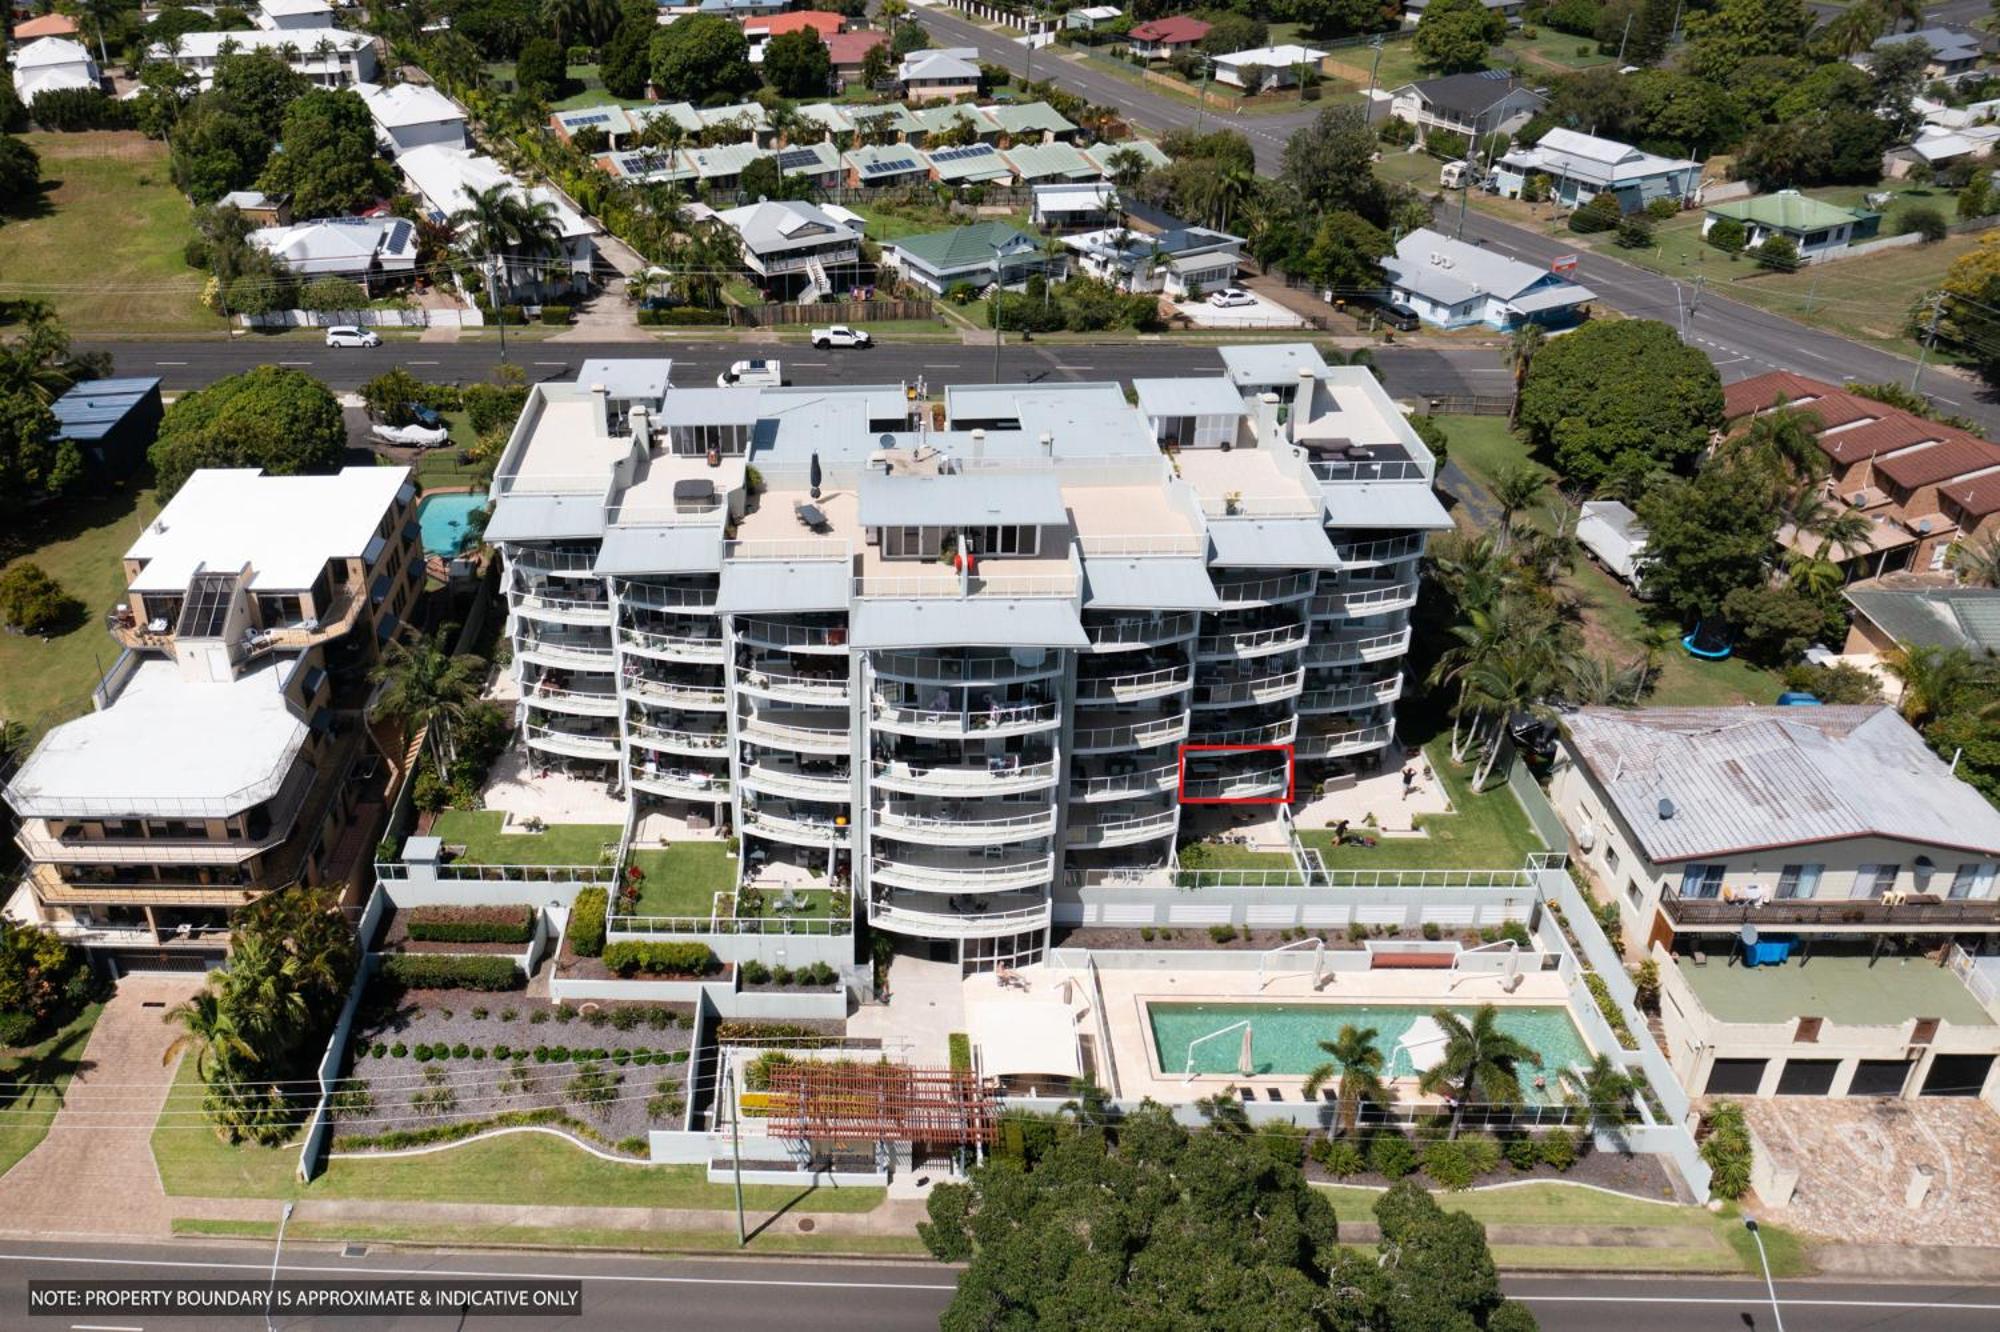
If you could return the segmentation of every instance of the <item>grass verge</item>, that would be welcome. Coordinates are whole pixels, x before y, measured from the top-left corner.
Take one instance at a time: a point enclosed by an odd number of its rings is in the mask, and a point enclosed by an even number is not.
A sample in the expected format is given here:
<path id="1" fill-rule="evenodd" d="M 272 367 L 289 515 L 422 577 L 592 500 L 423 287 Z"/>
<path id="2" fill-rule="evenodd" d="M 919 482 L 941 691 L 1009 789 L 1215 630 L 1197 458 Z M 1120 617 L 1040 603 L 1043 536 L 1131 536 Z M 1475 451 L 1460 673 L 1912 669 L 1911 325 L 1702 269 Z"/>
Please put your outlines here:
<path id="1" fill-rule="evenodd" d="M 746 1253 L 766 1255 L 912 1257 L 928 1256 L 923 1244 L 914 1236 L 765 1234 L 753 1236 L 747 1246 L 739 1251 L 732 1229 L 684 1230 L 494 1226 L 375 1225 L 362 1223 L 295 1221 L 286 1230 L 290 1239 L 458 1247 L 515 1246 L 653 1253 Z M 171 1222 L 173 1235 L 274 1239 L 275 1222 L 177 1218 Z"/>
<path id="2" fill-rule="evenodd" d="M 737 862 L 730 858 L 723 843 L 694 841 L 675 844 L 662 849 L 632 850 L 627 863 L 641 869 L 645 875 L 640 891 L 636 914 L 658 916 L 707 916 L 713 908 L 714 893 L 731 891 L 735 888 Z"/>
<path id="3" fill-rule="evenodd" d="M 82 1055 L 103 1005 L 91 1004 L 63 1027 L 36 1045 L 9 1049 L 0 1054 L 0 1105 L 6 1112 L 0 1125 L 0 1176 L 4 1174 L 43 1140 L 60 1106 L 62 1094 L 82 1064 Z M 49 1086 L 21 1084 L 54 1084 Z"/>
<path id="4" fill-rule="evenodd" d="M 623 832 L 617 824 L 549 824 L 542 833 L 502 833 L 503 811 L 447 811 L 439 814 L 430 832 L 448 843 L 466 846 L 465 860 L 492 865 L 595 865 L 601 862 L 604 845 L 617 843 Z"/>
<path id="5" fill-rule="evenodd" d="M 1513 792 L 1500 782 L 1479 795 L 1472 792 L 1470 782 L 1477 769 L 1476 761 L 1461 767 L 1450 762 L 1449 743 L 1441 738 L 1430 741 L 1424 751 L 1437 778 L 1443 782 L 1455 812 L 1417 816 L 1417 825 L 1426 835 L 1420 838 L 1381 838 L 1373 849 L 1353 844 L 1335 847 L 1331 829 L 1299 829 L 1298 836 L 1302 843 L 1317 848 L 1328 869 L 1509 869 L 1521 867 L 1529 853 L 1544 849 Z"/>

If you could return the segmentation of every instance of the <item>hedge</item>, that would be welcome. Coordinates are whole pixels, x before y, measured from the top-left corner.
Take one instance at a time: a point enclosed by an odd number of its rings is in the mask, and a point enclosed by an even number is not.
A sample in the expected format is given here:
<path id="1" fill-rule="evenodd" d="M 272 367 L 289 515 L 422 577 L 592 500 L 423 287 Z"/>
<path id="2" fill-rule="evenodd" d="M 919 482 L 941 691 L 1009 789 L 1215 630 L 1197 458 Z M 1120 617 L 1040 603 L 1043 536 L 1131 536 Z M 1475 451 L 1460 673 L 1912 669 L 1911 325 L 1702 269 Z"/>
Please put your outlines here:
<path id="1" fill-rule="evenodd" d="M 569 932 L 571 947 L 578 956 L 598 957 L 605 951 L 606 919 L 608 904 L 608 889 L 593 886 L 581 889 L 577 894 L 571 910 Z"/>
<path id="2" fill-rule="evenodd" d="M 570 322 L 572 315 L 572 308 L 566 305 L 543 305 L 540 310 L 539 320 L 545 325 L 565 325 Z"/>
<path id="3" fill-rule="evenodd" d="M 526 979 L 512 958 L 499 955 L 477 956 L 458 956 L 427 954 L 392 955 L 384 960 L 383 973 L 390 980 L 410 988 L 427 989 L 459 988 L 497 991 L 523 988 Z"/>
<path id="4" fill-rule="evenodd" d="M 409 938 L 421 941 L 463 943 L 526 943 L 533 937 L 534 913 L 530 907 L 431 906 L 415 908 L 408 914 L 407 929 Z"/>
<path id="5" fill-rule="evenodd" d="M 665 309 L 640 309 L 637 313 L 637 323 L 642 326 L 680 326 L 695 325 L 710 326 L 729 323 L 729 316 L 724 310 L 698 307 L 677 307 Z"/>
<path id="6" fill-rule="evenodd" d="M 720 968 L 720 961 L 708 946 L 696 943 L 620 942 L 603 950 L 604 964 L 620 976 L 629 977 L 635 974 L 700 976 L 713 973 Z"/>

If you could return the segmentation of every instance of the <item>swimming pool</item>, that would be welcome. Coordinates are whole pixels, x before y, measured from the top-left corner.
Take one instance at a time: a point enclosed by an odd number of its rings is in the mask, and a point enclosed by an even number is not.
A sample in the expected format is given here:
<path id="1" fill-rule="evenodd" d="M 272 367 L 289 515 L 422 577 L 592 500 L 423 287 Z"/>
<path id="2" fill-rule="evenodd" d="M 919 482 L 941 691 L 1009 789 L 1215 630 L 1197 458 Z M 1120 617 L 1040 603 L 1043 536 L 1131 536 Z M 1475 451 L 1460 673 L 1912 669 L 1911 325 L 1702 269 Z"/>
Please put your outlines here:
<path id="1" fill-rule="evenodd" d="M 1334 1039 L 1343 1024 L 1376 1029 L 1376 1043 L 1388 1062 L 1385 1077 L 1415 1077 L 1406 1052 L 1396 1048 L 1398 1041 L 1416 1020 L 1434 1013 L 1436 1005 L 1161 1003 L 1146 1004 L 1162 1076 L 1178 1077 L 1186 1068 L 1190 1043 L 1246 1019 L 1250 1023 L 1252 1067 L 1257 1076 L 1305 1076 L 1327 1059 L 1316 1043 Z M 1531 1103 L 1555 1098 L 1558 1069 L 1590 1062 L 1591 1053 L 1565 1008 L 1553 1005 L 1498 1005 L 1498 1028 L 1540 1053 L 1548 1090 L 1533 1088 L 1534 1068 L 1521 1069 L 1524 1094 Z M 1241 1031 L 1195 1046 L 1195 1072 L 1227 1075 L 1239 1073 Z M 1460 1018 L 1470 1018 L 1472 1007 L 1448 1006 Z"/>
<path id="2" fill-rule="evenodd" d="M 484 492 L 435 494 L 425 497 L 420 503 L 418 515 L 422 543 L 426 554 L 448 558 L 457 555 L 465 538 L 467 515 L 486 507 L 487 497 Z"/>

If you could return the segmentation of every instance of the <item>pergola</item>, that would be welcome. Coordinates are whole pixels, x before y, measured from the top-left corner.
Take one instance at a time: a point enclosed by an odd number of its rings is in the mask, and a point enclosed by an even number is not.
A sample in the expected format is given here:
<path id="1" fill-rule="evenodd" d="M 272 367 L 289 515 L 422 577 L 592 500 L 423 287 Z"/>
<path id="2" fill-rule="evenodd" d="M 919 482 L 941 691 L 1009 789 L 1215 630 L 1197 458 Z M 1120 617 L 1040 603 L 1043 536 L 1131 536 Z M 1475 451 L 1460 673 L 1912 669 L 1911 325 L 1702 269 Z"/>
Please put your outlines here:
<path id="1" fill-rule="evenodd" d="M 772 1136 L 813 1141 L 909 1142 L 934 1146 L 989 1144 L 996 1138 L 997 1094 L 985 1087 L 972 1071 L 881 1063 L 868 1064 L 803 1060 L 770 1070 L 768 1127 Z"/>

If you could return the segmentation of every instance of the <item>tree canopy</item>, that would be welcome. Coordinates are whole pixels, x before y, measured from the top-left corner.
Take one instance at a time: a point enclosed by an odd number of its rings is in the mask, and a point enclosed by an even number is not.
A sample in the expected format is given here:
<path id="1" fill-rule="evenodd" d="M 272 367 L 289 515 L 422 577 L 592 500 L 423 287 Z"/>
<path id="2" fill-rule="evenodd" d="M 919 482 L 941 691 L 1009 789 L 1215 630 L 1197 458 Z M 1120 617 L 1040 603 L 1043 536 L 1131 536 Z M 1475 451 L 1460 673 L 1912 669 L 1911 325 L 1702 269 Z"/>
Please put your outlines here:
<path id="1" fill-rule="evenodd" d="M 1548 450 L 1558 470 L 1569 480 L 1594 488 L 1614 479 L 1636 484 L 1657 470 L 1688 470 L 1723 417 L 1721 384 L 1714 366 L 1699 349 L 1683 344 L 1669 325 L 1648 319 L 1593 323 L 1555 340 L 1536 354 L 1520 395 L 1519 422 L 1535 446 Z"/>
<path id="2" fill-rule="evenodd" d="M 1478 0 L 1431 0 L 1418 22 L 1412 43 L 1420 64 L 1432 71 L 1446 75 L 1485 68 L 1490 48 L 1506 37 L 1506 20 L 1498 9 L 1489 10 Z"/>
<path id="3" fill-rule="evenodd" d="M 713 97 L 741 95 L 759 86 L 758 76 L 748 57 L 748 43 L 742 28 L 735 22 L 715 15 L 693 14 L 661 29 L 652 41 L 652 81 L 663 97 L 701 103 Z"/>
<path id="4" fill-rule="evenodd" d="M 1279 180 L 1310 208 L 1327 212 L 1350 211 L 1379 226 L 1388 221 L 1388 195 L 1373 172 L 1372 160 L 1379 146 L 1361 108 L 1341 107 L 1323 109 L 1313 121 L 1293 134 L 1284 147 Z"/>
<path id="5" fill-rule="evenodd" d="M 829 48 L 815 29 L 809 27 L 776 35 L 766 44 L 763 65 L 764 76 L 777 91 L 787 97 L 806 99 L 824 97 L 830 88 L 832 66 Z"/>
<path id="6" fill-rule="evenodd" d="M 157 440 L 149 451 L 163 501 L 177 491 L 195 469 L 206 467 L 260 467 L 272 474 L 283 475 L 337 468 L 348 439 L 339 404 L 324 386 L 298 371 L 271 366 L 261 366 L 182 396 L 165 413 Z"/>
<path id="7" fill-rule="evenodd" d="M 301 218 L 336 216 L 364 209 L 393 190 L 394 180 L 387 164 L 377 155 L 372 117 L 360 96 L 349 90 L 315 89 L 296 98 L 285 111 L 280 152 L 271 155 L 259 186 L 269 195 L 291 195 L 294 215 Z"/>

